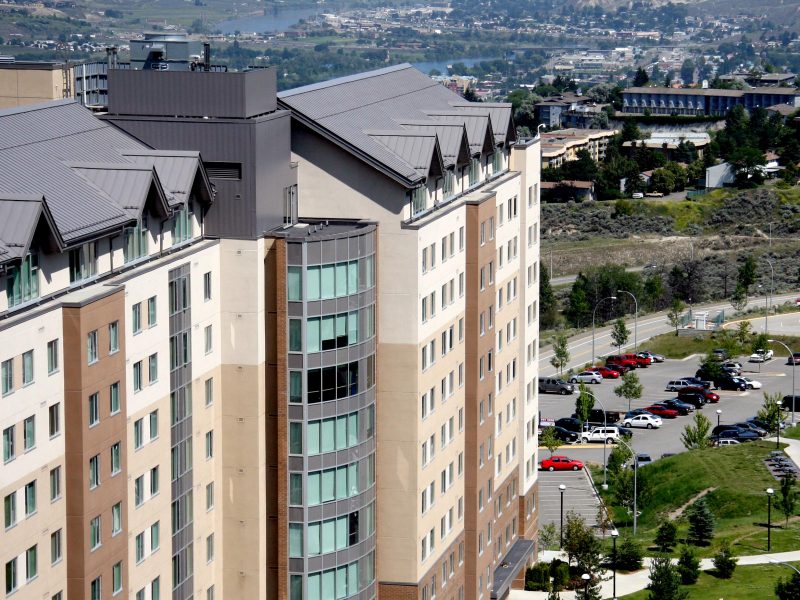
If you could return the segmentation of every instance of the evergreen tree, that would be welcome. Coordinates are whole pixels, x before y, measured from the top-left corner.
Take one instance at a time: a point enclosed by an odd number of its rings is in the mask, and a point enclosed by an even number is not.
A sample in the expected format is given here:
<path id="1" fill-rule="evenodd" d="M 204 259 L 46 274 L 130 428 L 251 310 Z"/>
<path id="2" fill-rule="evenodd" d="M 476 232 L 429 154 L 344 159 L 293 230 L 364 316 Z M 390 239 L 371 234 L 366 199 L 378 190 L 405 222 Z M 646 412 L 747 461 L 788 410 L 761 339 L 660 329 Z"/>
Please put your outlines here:
<path id="1" fill-rule="evenodd" d="M 697 557 L 693 548 L 685 544 L 681 549 L 677 567 L 681 580 L 684 585 L 690 585 L 696 583 L 701 573 L 700 565 L 700 561 Z"/>
<path id="2" fill-rule="evenodd" d="M 795 476 L 789 473 L 782 478 L 780 486 L 780 495 L 778 498 L 778 505 L 785 517 L 785 524 L 788 528 L 788 521 L 790 517 L 794 515 L 797 502 L 797 493 L 795 489 Z"/>
<path id="3" fill-rule="evenodd" d="M 788 580 L 779 579 L 775 587 L 775 594 L 779 600 L 800 600 L 800 574 L 794 572 Z"/>
<path id="4" fill-rule="evenodd" d="M 553 291 L 550 280 L 550 274 L 548 269 L 540 263 L 540 279 L 539 302 L 539 306 L 540 328 L 545 329 L 551 328 L 557 323 L 557 300 Z"/>
<path id="5" fill-rule="evenodd" d="M 680 577 L 675 566 L 671 562 L 670 556 L 662 555 L 653 558 L 650 567 L 650 582 L 647 588 L 649 591 L 648 600 L 683 600 L 688 597 L 688 593 L 680 588 Z"/>
<path id="6" fill-rule="evenodd" d="M 667 552 L 675 545 L 677 537 L 677 527 L 674 521 L 666 518 L 659 527 L 656 534 L 654 541 L 659 550 L 663 552 Z"/>
<path id="7" fill-rule="evenodd" d="M 720 548 L 717 554 L 714 555 L 713 562 L 715 569 L 719 577 L 726 579 L 731 579 L 737 565 L 738 560 L 734 557 L 729 544 L 726 540 Z"/>
<path id="8" fill-rule="evenodd" d="M 645 86 L 649 81 L 649 77 L 646 71 L 641 67 L 639 67 L 636 72 L 633 81 L 633 86 L 638 87 Z"/>
<path id="9" fill-rule="evenodd" d="M 698 546 L 707 546 L 713 537 L 714 523 L 714 517 L 707 505 L 704 498 L 700 498 L 690 507 L 688 511 L 689 530 L 687 539 L 689 543 Z"/>
<path id="10" fill-rule="evenodd" d="M 643 561 L 641 548 L 638 543 L 634 541 L 631 537 L 627 536 L 622 539 L 618 547 L 617 554 L 617 568 L 628 571 L 634 571 L 642 568 Z"/>

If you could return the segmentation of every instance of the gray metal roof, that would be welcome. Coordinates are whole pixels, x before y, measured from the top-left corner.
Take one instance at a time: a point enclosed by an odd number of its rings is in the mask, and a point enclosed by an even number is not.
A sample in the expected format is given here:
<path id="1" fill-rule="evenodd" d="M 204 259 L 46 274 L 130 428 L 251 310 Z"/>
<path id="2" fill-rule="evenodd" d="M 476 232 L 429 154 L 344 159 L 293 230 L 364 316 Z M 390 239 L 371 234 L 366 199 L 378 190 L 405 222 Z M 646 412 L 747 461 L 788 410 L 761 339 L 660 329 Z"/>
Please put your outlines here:
<path id="1" fill-rule="evenodd" d="M 191 184 L 186 184 L 187 173 L 192 171 L 187 162 L 194 161 L 194 174 L 198 171 L 199 156 L 191 157 L 177 152 L 161 153 L 154 151 L 73 101 L 56 101 L 48 103 L 0 111 L 0 198 L 25 196 L 43 199 L 55 225 L 59 245 L 68 246 L 118 228 L 138 217 L 133 207 L 143 206 L 152 183 L 162 195 L 161 179 L 168 181 L 176 190 L 175 203 L 184 201 Z M 151 165 L 142 157 L 153 155 Z M 0 223 L 6 219 L 5 213 L 0 211 Z M 3 210 L 12 210 L 6 205 Z"/>
<path id="2" fill-rule="evenodd" d="M 0 260 L 20 259 L 26 255 L 30 241 L 41 216 L 43 202 L 41 198 L 21 198 L 0 199 L 0 213 L 3 217 L 0 221 Z"/>
<path id="3" fill-rule="evenodd" d="M 149 150 L 145 152 L 139 151 L 123 151 L 122 155 L 135 163 L 148 166 L 156 169 L 170 206 L 186 203 L 190 194 L 201 164 L 199 152 L 161 151 L 153 151 Z"/>
<path id="4" fill-rule="evenodd" d="M 479 103 L 466 103 L 461 97 L 409 65 L 405 64 L 284 91 L 278 94 L 279 103 L 292 111 L 295 118 L 410 188 L 424 180 L 418 167 L 407 161 L 415 162 L 418 157 L 414 152 L 403 157 L 367 132 L 377 130 L 393 130 L 404 127 L 402 123 L 411 121 L 417 123 L 412 128 L 419 129 L 418 121 L 426 121 L 435 126 L 439 122 L 464 124 L 472 153 L 485 150 L 487 143 L 493 147 L 495 143 L 491 120 L 494 110 L 499 124 L 505 123 L 502 111 L 508 112 L 507 120 L 511 122 L 511 105 L 491 105 L 484 107 Z M 450 149 L 456 142 L 447 142 Z"/>
<path id="5" fill-rule="evenodd" d="M 467 136 L 464 124 L 459 122 L 449 123 L 424 120 L 408 120 L 400 120 L 399 124 L 405 128 L 411 130 L 427 131 L 435 133 L 438 139 L 444 163 L 447 167 L 457 164 L 469 163 L 470 151 L 467 141 Z"/>
<path id="6" fill-rule="evenodd" d="M 437 145 L 437 137 L 435 132 L 423 132 L 411 130 L 399 130 L 395 131 L 383 131 L 367 132 L 369 136 L 381 143 L 415 169 L 421 176 L 425 177 L 429 174 L 432 165 L 437 159 L 441 165 L 441 156 L 435 156 L 438 152 Z"/>

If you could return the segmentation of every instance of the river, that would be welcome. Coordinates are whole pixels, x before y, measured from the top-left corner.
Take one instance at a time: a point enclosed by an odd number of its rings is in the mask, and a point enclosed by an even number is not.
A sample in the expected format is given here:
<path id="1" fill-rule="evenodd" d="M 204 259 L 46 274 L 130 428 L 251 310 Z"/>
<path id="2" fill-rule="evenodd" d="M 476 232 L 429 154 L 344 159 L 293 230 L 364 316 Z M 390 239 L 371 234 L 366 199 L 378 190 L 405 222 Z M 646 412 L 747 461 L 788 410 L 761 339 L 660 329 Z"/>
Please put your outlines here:
<path id="1" fill-rule="evenodd" d="M 283 8 L 276 7 L 269 9 L 267 15 L 250 15 L 217 23 L 217 27 L 225 34 L 231 34 L 237 31 L 244 33 L 273 33 L 286 31 L 303 19 L 313 18 L 322 13 L 332 12 L 336 10 L 330 5 L 326 4 L 321 6 L 314 6 Z"/>
<path id="2" fill-rule="evenodd" d="M 472 67 L 480 62 L 497 60 L 497 58 L 487 57 L 479 57 L 477 58 L 457 58 L 449 60 L 439 61 L 429 61 L 413 63 L 413 66 L 427 75 L 432 70 L 436 70 L 443 74 L 448 74 L 448 66 L 457 63 L 462 63 L 468 67 Z"/>

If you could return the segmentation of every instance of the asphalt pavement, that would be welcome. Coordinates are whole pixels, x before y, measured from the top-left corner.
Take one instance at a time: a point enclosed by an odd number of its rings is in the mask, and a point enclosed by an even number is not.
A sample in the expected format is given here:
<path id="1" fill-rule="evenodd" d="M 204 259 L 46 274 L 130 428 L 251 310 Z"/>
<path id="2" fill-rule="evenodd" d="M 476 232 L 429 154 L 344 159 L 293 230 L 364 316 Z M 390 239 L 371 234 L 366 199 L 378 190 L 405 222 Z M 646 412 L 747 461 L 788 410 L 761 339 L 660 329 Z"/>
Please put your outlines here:
<path id="1" fill-rule="evenodd" d="M 630 343 L 622 348 L 629 352 L 634 346 L 634 340 L 638 341 L 638 348 L 646 350 L 646 341 L 650 338 L 673 330 L 666 317 L 666 311 L 638 318 L 638 325 L 633 317 L 626 317 L 626 325 L 631 331 Z M 564 369 L 580 367 L 592 361 L 592 336 L 591 332 L 575 336 L 569 339 L 568 348 L 570 355 L 569 363 Z M 616 353 L 616 347 L 611 344 L 611 327 L 596 328 L 594 339 L 595 357 Z M 556 373 L 556 369 L 549 362 L 553 354 L 551 345 L 540 348 L 539 367 L 539 376 L 550 376 Z M 710 320 L 722 309 L 732 314 L 733 310 L 729 302 L 722 301 L 715 303 L 693 306 L 693 312 L 708 311 Z M 772 305 L 778 305 L 798 298 L 797 292 L 773 296 Z M 763 306 L 764 302 L 763 298 L 756 298 L 748 303 L 747 308 Z M 780 322 L 782 315 L 770 316 L 770 330 Z"/>
<path id="2" fill-rule="evenodd" d="M 739 422 L 756 415 L 763 402 L 763 392 L 792 394 L 792 368 L 800 369 L 786 364 L 786 358 L 777 358 L 762 364 L 748 363 L 746 357 L 738 357 L 738 361 L 745 367 L 742 375 L 761 382 L 764 388 L 742 392 L 716 390 L 721 400 L 714 404 L 706 404 L 702 411 L 715 426 L 718 418 L 721 424 Z M 632 402 L 631 408 L 643 408 L 654 402 L 676 397 L 675 393 L 665 391 L 665 386 L 668 381 L 695 374 L 702 356 L 693 356 L 682 360 L 670 360 L 635 370 L 644 388 L 642 399 Z M 684 428 L 692 419 L 691 414 L 673 419 L 663 419 L 663 427 L 654 430 L 634 429 L 632 444 L 635 452 L 649 454 L 655 461 L 665 453 L 677 453 L 685 450 L 681 442 L 681 434 Z M 539 394 L 539 404 L 541 417 L 555 419 L 571 416 L 574 411 L 577 393 L 570 395 Z M 587 386 L 597 399 L 595 407 L 625 413 L 628 409 L 627 401 L 616 396 L 613 391 L 619 384 L 619 380 L 606 379 L 600 384 Z M 578 444 L 563 447 L 557 452 L 586 462 L 603 463 L 603 444 Z M 547 450 L 540 450 L 540 459 L 547 456 Z M 797 384 L 800 388 L 800 370 L 796 375 Z"/>

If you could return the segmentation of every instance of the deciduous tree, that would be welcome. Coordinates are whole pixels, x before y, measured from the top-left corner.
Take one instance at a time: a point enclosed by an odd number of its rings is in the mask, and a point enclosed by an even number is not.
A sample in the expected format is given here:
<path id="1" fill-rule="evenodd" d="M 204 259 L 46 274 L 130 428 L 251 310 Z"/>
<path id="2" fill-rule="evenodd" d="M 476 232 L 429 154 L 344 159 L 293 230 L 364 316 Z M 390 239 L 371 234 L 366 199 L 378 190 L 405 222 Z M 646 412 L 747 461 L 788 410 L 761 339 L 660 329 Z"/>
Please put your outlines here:
<path id="1" fill-rule="evenodd" d="M 705 415 L 696 410 L 693 420 L 693 424 L 687 424 L 681 436 L 681 441 L 687 450 L 692 450 L 705 448 L 709 446 L 710 440 L 711 422 Z"/>
<path id="2" fill-rule="evenodd" d="M 539 445 L 547 448 L 550 452 L 551 456 L 553 456 L 554 452 L 559 448 L 562 443 L 557 436 L 554 427 L 548 426 L 546 427 L 540 427 L 539 432 Z"/>
<path id="3" fill-rule="evenodd" d="M 795 477 L 790 472 L 782 478 L 780 486 L 780 495 L 778 498 L 778 505 L 785 517 L 785 525 L 788 526 L 788 521 L 790 517 L 794 515 L 797 503 L 797 492 L 795 488 Z"/>
<path id="4" fill-rule="evenodd" d="M 621 351 L 621 347 L 628 343 L 631 331 L 627 327 L 624 319 L 621 317 L 615 321 L 611 334 L 612 343 L 617 347 L 618 353 Z"/>
<path id="5" fill-rule="evenodd" d="M 595 402 L 593 395 L 588 390 L 585 384 L 581 383 L 579 386 L 579 392 L 576 399 L 575 412 L 582 425 L 588 421 L 590 411 L 594 408 Z"/>
<path id="6" fill-rule="evenodd" d="M 622 397 L 628 401 L 628 409 L 630 412 L 632 400 L 641 398 L 643 391 L 643 386 L 640 382 L 637 374 L 633 371 L 629 371 L 621 377 L 621 385 L 614 388 L 614 392 L 618 397 Z"/>
<path id="7" fill-rule="evenodd" d="M 563 369 L 567 364 L 570 359 L 570 354 L 568 348 L 568 341 L 566 335 L 562 334 L 555 335 L 553 342 L 553 355 L 550 360 L 550 364 L 555 368 L 559 370 L 559 373 L 563 373 Z"/>
<path id="8" fill-rule="evenodd" d="M 673 298 L 670 308 L 667 314 L 667 319 L 670 324 L 675 330 L 675 335 L 678 336 L 678 332 L 681 322 L 681 315 L 685 307 L 684 303 L 678 298 Z"/>

